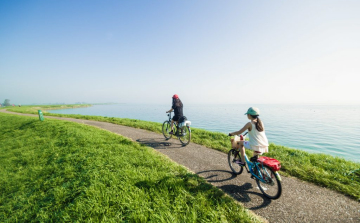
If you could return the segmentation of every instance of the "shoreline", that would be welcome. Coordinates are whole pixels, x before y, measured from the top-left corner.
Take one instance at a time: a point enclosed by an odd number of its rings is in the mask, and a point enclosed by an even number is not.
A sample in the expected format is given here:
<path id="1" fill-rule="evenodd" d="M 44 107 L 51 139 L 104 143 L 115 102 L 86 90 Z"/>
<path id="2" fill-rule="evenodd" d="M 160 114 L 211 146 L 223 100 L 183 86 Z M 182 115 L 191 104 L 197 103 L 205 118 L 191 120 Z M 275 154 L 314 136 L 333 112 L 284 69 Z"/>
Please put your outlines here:
<path id="1" fill-rule="evenodd" d="M 317 107 L 307 106 L 303 107 L 300 105 L 294 108 L 286 109 L 286 106 L 282 107 L 276 105 L 267 107 L 263 106 L 266 111 L 262 117 L 265 124 L 266 131 L 269 141 L 276 144 L 312 153 L 320 153 L 327 154 L 356 162 L 360 162 L 360 151 L 358 151 L 356 145 L 360 145 L 360 140 L 355 133 L 360 130 L 358 126 L 360 119 L 356 118 L 350 121 L 348 117 L 343 123 L 337 122 L 342 109 L 338 110 L 336 106 L 331 108 L 318 106 Z M 217 107 L 187 106 L 185 115 L 192 121 L 194 127 L 213 132 L 228 133 L 239 129 L 248 120 L 243 117 L 243 112 L 239 117 L 234 116 L 243 109 L 236 106 L 231 107 L 223 106 Z M 61 114 L 77 114 L 108 117 L 127 118 L 162 123 L 168 117 L 161 111 L 168 106 L 160 105 L 141 105 L 137 104 L 121 105 L 97 106 L 77 110 L 52 110 L 47 112 Z M 278 112 L 291 112 L 288 118 L 282 119 Z M 351 117 L 360 112 L 360 107 L 356 107 L 351 113 Z"/>
<path id="2" fill-rule="evenodd" d="M 27 106 L 25 107 L 37 108 L 35 109 L 41 108 L 42 112 L 47 115 L 50 116 L 65 117 L 78 116 L 82 116 L 87 117 L 85 116 L 94 117 L 100 117 L 114 119 L 127 119 L 129 120 L 145 122 L 162 125 L 162 123 L 158 122 L 142 120 L 140 119 L 124 118 L 116 117 L 112 117 L 93 115 L 82 115 L 70 114 L 48 113 L 45 111 L 50 110 L 56 110 L 71 109 L 82 108 L 91 107 L 94 105 L 106 105 L 111 104 L 109 103 L 103 103 L 99 104 L 87 104 L 81 105 L 83 104 L 65 105 L 45 105 L 41 107 L 41 105 L 36 105 L 36 107 L 31 106 Z M 311 154 L 316 154 L 321 155 L 330 156 L 337 159 L 343 159 L 347 161 L 355 163 L 360 164 L 360 161 L 356 161 L 344 158 L 344 157 L 323 153 L 319 153 L 312 150 L 308 150 L 296 148 L 291 146 L 284 146 L 280 144 L 278 144 L 274 142 L 269 142 L 269 144 L 273 144 L 277 146 L 285 147 L 289 149 L 299 150 L 300 151 Z M 219 131 L 215 131 L 209 130 L 202 128 L 194 128 L 199 130 L 217 134 L 226 134 L 224 133 Z M 37 109 L 36 112 L 28 110 L 23 112 L 17 111 L 15 112 L 30 114 L 37 114 Z M 0 107 L 0 109 L 4 109 L 9 108 L 11 109 L 15 107 L 6 106 L 8 107 Z M 112 104 L 124 104 L 126 103 L 110 103 Z M 16 105 L 15 108 L 17 108 Z M 57 106 L 55 107 L 52 106 Z"/>
<path id="3" fill-rule="evenodd" d="M 285 176 L 292 176 L 302 180 L 340 192 L 356 200 L 360 201 L 360 191 L 357 190 L 360 188 L 360 163 L 355 162 L 340 158 L 334 157 L 330 155 L 316 154 L 311 154 L 304 151 L 288 148 L 284 146 L 278 145 L 272 143 L 269 147 L 270 152 L 263 155 L 277 159 L 281 162 L 282 168 L 280 173 Z M 160 123 L 143 121 L 139 120 L 131 119 L 111 118 L 99 116 L 67 115 L 63 115 L 48 113 L 45 115 L 49 116 L 90 120 L 105 122 L 141 129 L 162 134 L 161 129 L 162 125 Z M 231 147 L 228 137 L 224 134 L 206 131 L 205 130 L 192 128 L 192 142 L 216 150 L 227 153 Z M 251 152 L 247 150 L 248 157 Z"/>

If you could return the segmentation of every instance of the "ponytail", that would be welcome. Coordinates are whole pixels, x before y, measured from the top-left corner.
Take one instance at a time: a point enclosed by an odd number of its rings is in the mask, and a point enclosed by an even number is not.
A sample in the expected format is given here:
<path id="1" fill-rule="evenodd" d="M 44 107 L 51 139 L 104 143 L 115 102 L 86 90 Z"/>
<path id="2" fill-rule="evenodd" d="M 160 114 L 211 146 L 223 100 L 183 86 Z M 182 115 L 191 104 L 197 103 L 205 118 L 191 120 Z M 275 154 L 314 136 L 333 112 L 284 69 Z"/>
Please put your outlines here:
<path id="1" fill-rule="evenodd" d="M 251 115 L 252 117 L 257 119 L 256 125 L 256 129 L 260 132 L 264 131 L 263 125 L 261 121 L 258 116 L 259 115 L 253 115 L 255 116 Z"/>
<path id="2" fill-rule="evenodd" d="M 257 117 L 256 129 L 260 132 L 264 131 L 263 125 L 261 120 L 258 118 Z"/>

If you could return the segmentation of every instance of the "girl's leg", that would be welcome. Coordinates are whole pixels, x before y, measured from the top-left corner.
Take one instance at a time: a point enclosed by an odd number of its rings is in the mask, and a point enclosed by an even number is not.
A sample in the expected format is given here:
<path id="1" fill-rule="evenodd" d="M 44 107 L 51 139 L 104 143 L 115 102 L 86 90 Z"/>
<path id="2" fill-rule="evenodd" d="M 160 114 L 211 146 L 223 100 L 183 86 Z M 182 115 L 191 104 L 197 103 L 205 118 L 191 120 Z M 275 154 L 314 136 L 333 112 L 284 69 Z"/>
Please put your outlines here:
<path id="1" fill-rule="evenodd" d="M 235 157 L 236 159 L 236 157 L 240 152 L 241 156 L 241 162 L 244 163 L 245 163 L 245 157 L 244 159 L 245 155 L 245 153 L 244 140 L 243 142 L 242 140 L 238 142 L 238 147 L 236 151 Z"/>
<path id="2" fill-rule="evenodd" d="M 245 151 L 244 142 L 242 139 L 239 143 L 241 156 L 241 162 L 244 163 L 245 163 Z"/>

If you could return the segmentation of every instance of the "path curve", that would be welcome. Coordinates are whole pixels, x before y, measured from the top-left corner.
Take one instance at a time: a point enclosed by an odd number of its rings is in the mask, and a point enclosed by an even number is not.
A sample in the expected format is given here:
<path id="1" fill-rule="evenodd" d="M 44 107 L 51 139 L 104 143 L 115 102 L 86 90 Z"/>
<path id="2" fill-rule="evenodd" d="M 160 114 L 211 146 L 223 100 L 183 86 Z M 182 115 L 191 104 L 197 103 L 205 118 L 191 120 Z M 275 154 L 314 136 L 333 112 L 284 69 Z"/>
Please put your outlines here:
<path id="1" fill-rule="evenodd" d="M 159 134 L 140 129 L 103 122 L 50 116 L 45 116 L 45 118 L 50 118 L 70 121 L 98 127 L 129 138 L 142 144 L 147 145 L 164 154 L 174 161 L 186 167 L 193 172 L 199 175 L 215 186 L 219 188 L 241 203 L 247 208 L 270 222 L 360 222 L 360 203 L 337 192 L 291 177 L 286 177 L 282 176 L 282 183 L 283 189 L 281 197 L 276 200 L 270 200 L 264 197 L 257 186 L 255 180 L 250 179 L 250 175 L 244 171 L 240 176 L 234 176 L 231 172 L 227 163 L 227 155 L 223 153 L 197 144 L 191 143 L 185 147 L 176 139 L 165 140 L 163 136 Z M 2 109 L 1 112 L 27 116 L 36 116 L 38 115 L 23 114 L 10 112 Z"/>

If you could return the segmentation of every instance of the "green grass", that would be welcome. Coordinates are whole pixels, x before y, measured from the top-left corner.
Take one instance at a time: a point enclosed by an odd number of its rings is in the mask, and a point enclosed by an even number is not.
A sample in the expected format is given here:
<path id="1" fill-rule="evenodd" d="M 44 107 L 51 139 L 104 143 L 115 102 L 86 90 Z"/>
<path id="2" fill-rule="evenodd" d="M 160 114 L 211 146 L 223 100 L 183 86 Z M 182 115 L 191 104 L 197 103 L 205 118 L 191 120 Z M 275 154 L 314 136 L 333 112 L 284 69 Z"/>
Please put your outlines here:
<path id="1" fill-rule="evenodd" d="M 259 221 L 259 218 L 248 211 L 218 189 L 209 184 L 205 180 L 194 174 L 152 149 L 110 132 L 89 126 L 65 121 L 46 119 L 43 123 L 34 117 L 25 117 L 0 113 L 0 222 L 76 222 L 80 221 L 93 222 L 250 222 Z"/>
<path id="2" fill-rule="evenodd" d="M 316 184 L 342 193 L 360 201 L 360 163 L 350 161 L 340 158 L 328 155 L 308 153 L 303 151 L 289 148 L 271 143 L 269 149 L 269 153 L 263 155 L 278 159 L 282 164 L 281 174 L 289 176 L 293 176 L 305 181 L 311 182 Z M 192 128 L 192 142 L 227 153 L 231 147 L 229 137 L 222 133 L 212 132 L 196 128 Z M 132 119 L 95 116 L 73 115 L 67 115 L 45 113 L 51 116 L 69 117 L 81 119 L 101 121 L 138 128 L 144 129 L 155 132 L 161 133 L 162 123 L 144 121 Z M 19 112 L 29 113 L 29 109 L 20 107 L 18 108 L 8 109 Z M 249 157 L 251 152 L 247 151 Z"/>
<path id="3" fill-rule="evenodd" d="M 353 198 L 360 201 L 360 163 L 349 161 L 342 158 L 330 156 L 331 155 L 308 153 L 300 150 L 292 149 L 282 146 L 271 144 L 269 148 L 269 153 L 265 154 L 266 156 L 273 157 L 281 161 L 282 168 L 282 172 L 300 179 L 306 181 L 340 192 Z"/>

